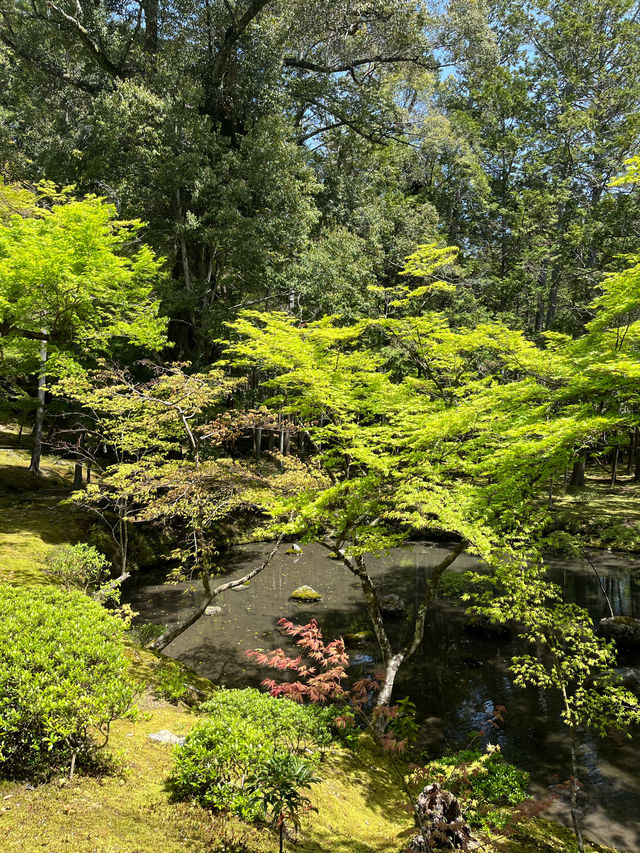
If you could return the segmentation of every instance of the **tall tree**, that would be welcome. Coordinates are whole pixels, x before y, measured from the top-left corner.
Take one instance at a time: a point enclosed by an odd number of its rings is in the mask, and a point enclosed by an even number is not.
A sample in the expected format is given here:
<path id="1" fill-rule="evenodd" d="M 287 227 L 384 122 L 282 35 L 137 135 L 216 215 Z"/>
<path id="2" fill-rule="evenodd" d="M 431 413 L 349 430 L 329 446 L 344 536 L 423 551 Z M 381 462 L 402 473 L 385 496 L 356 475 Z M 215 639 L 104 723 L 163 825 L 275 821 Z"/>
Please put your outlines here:
<path id="1" fill-rule="evenodd" d="M 3 342 L 18 342 L 30 355 L 35 341 L 39 349 L 38 400 L 33 450 L 30 470 L 39 475 L 47 381 L 47 374 L 72 370 L 84 360 L 98 354 L 113 353 L 126 342 L 151 350 L 162 346 L 165 340 L 165 321 L 158 316 L 158 303 L 153 294 L 159 273 L 160 262 L 148 247 L 139 243 L 140 222 L 123 222 L 116 219 L 114 207 L 95 197 L 77 200 L 64 193 L 54 198 L 50 208 L 34 203 L 26 213 L 15 212 L 0 227 L 0 333 Z M 11 195 L 12 190 L 3 187 L 2 191 Z M 44 195 L 52 190 L 44 188 Z"/>

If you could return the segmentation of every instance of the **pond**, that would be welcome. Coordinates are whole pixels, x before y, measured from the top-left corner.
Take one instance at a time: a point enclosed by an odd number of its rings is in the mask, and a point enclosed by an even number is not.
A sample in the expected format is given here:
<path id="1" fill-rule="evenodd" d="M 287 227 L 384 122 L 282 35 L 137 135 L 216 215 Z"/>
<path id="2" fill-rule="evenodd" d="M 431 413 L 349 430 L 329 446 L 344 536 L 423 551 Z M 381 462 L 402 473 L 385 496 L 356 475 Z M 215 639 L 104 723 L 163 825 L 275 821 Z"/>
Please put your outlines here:
<path id="1" fill-rule="evenodd" d="M 464 610 L 440 599 L 431 608 L 423 642 L 413 658 L 399 670 L 394 696 L 409 696 L 417 705 L 422 726 L 419 744 L 433 757 L 466 746 L 470 733 L 479 728 L 497 704 L 507 708 L 504 722 L 492 736 L 508 760 L 531 772 L 531 792 L 544 798 L 554 784 L 565 781 L 570 775 L 568 735 L 559 718 L 559 703 L 541 691 L 513 687 L 508 662 L 518 647 L 512 639 L 491 639 L 466 632 Z M 204 616 L 164 651 L 169 655 L 184 662 L 203 675 L 231 687 L 257 686 L 268 673 L 245 656 L 248 648 L 272 649 L 287 644 L 274 625 L 282 615 L 300 624 L 315 616 L 327 639 L 370 628 L 359 582 L 320 545 L 309 545 L 301 555 L 286 555 L 284 545 L 269 567 L 246 587 L 227 591 L 214 602 L 222 608 L 222 615 Z M 594 840 L 634 852 L 640 849 L 640 776 L 638 769 L 639 734 L 630 739 L 618 736 L 602 739 L 587 733 L 581 736 L 580 753 L 583 821 L 586 834 Z M 449 549 L 441 543 L 420 542 L 368 561 L 381 593 L 398 593 L 406 603 L 410 618 L 387 623 L 392 637 L 398 646 L 410 629 L 412 612 L 420 598 L 430 568 L 437 564 Z M 165 586 L 162 575 L 144 574 L 126 596 L 143 621 L 174 623 L 190 611 L 200 594 L 196 582 Z M 566 599 L 587 608 L 595 620 L 608 614 L 594 571 L 579 559 L 548 560 L 551 578 L 562 587 Z M 593 556 L 616 613 L 640 617 L 640 585 L 630 573 L 633 560 L 602 551 Z M 262 544 L 237 547 L 225 558 L 226 580 L 241 576 L 262 560 L 270 547 Z M 355 671 L 374 671 L 380 658 L 376 643 L 350 650 Z M 324 596 L 319 603 L 302 604 L 289 600 L 291 591 L 307 583 Z M 547 814 L 568 824 L 567 806 L 558 798 Z M 454 564 L 459 573 L 477 566 L 473 558 L 463 555 Z M 620 656 L 619 665 L 640 668 L 640 654 Z"/>

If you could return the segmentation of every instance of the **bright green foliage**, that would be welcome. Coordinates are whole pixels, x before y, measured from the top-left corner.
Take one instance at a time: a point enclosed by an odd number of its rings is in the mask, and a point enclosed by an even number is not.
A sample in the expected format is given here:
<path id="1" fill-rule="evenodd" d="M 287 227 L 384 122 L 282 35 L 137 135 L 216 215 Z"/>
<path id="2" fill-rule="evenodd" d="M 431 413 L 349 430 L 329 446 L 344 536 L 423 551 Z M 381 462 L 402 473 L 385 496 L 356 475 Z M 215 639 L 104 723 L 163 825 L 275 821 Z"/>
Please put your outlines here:
<path id="1" fill-rule="evenodd" d="M 508 807 L 517 805 L 526 799 L 529 774 L 506 762 L 499 749 L 490 747 L 486 752 L 469 749 L 431 761 L 424 767 L 428 783 L 437 782 L 460 799 L 464 817 L 471 826 L 487 830 L 503 827 L 509 821 L 510 811 Z"/>
<path id="2" fill-rule="evenodd" d="M 273 821 L 279 828 L 281 853 L 283 849 L 283 837 L 285 822 L 290 822 L 299 829 L 301 815 L 312 808 L 310 799 L 301 792 L 321 780 L 315 775 L 313 767 L 309 762 L 289 753 L 281 755 L 274 754 L 257 773 L 251 784 L 256 790 L 256 798 L 263 808 L 266 815 L 270 815 Z"/>
<path id="3" fill-rule="evenodd" d="M 219 689 L 214 696 L 200 707 L 202 711 L 212 716 L 228 716 L 253 721 L 258 721 L 265 735 L 270 739 L 280 742 L 288 749 L 295 752 L 302 752 L 306 746 L 325 746 L 343 731 L 333 724 L 335 717 L 340 715 L 340 710 L 331 706 L 326 708 L 314 704 L 303 706 L 291 700 L 275 699 L 270 695 L 255 689 L 235 690 Z"/>
<path id="4" fill-rule="evenodd" d="M 262 787 L 256 780 L 264 777 L 270 780 L 269 769 L 280 765 L 287 755 L 326 744 L 329 740 L 330 711 L 299 705 L 286 699 L 277 699 L 256 690 L 222 690 L 201 708 L 208 716 L 193 727 L 184 744 L 176 750 L 176 763 L 169 783 L 175 796 L 182 799 L 196 799 L 204 806 L 215 809 L 228 809 L 248 819 L 256 818 L 262 811 L 261 801 Z"/>
<path id="5" fill-rule="evenodd" d="M 74 753 L 85 761 L 98 746 L 104 746 L 108 739 L 110 723 L 125 714 L 131 708 L 134 692 L 128 676 L 123 642 L 124 624 L 79 592 L 67 592 L 50 587 L 25 590 L 2 584 L 0 588 L 0 606 L 3 616 L 0 628 L 0 771 L 3 775 L 27 777 L 46 775 L 70 761 Z"/>
<path id="6" fill-rule="evenodd" d="M 53 578 L 66 590 L 78 589 L 86 593 L 94 591 L 109 577 L 110 561 L 94 547 L 84 543 L 63 546 L 50 554 L 47 559 L 47 573 Z"/>
<path id="7" fill-rule="evenodd" d="M 546 581 L 535 561 L 499 566 L 493 578 L 477 575 L 475 581 L 485 591 L 474 595 L 472 599 L 479 602 L 475 608 L 494 621 L 514 620 L 524 626 L 522 635 L 532 649 L 532 653 L 515 656 L 512 663 L 516 684 L 523 686 L 529 684 L 559 692 L 563 705 L 562 719 L 572 730 L 579 726 L 589 726 L 602 735 L 613 729 L 627 730 L 631 724 L 640 722 L 640 705 L 635 697 L 618 683 L 615 677 L 609 675 L 615 664 L 614 645 L 595 635 L 593 623 L 587 612 L 575 604 L 564 604 L 558 588 Z"/>
<path id="8" fill-rule="evenodd" d="M 36 206 L 37 196 L 33 197 L 33 207 L 25 215 L 17 212 L 0 226 L 0 321 L 5 335 L 26 339 L 43 337 L 56 347 L 61 357 L 113 351 L 118 341 L 127 340 L 141 347 L 158 348 L 164 341 L 164 321 L 157 319 L 157 303 L 152 294 L 160 263 L 147 246 L 141 245 L 132 253 L 127 250 L 138 238 L 142 223 L 117 221 L 113 206 L 96 197 L 77 200 L 65 193 L 48 207 Z M 2 193 L 10 195 L 15 190 L 2 186 Z"/>

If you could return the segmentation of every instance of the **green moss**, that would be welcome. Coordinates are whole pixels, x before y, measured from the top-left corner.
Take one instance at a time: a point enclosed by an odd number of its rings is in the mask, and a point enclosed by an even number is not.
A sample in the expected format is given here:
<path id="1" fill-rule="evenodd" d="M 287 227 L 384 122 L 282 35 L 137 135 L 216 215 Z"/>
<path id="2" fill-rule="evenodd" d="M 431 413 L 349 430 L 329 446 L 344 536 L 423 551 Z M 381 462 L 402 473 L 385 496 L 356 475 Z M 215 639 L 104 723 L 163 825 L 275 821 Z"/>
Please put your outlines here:
<path id="1" fill-rule="evenodd" d="M 307 585 L 303 585 L 293 591 L 289 597 L 291 600 L 306 601 L 319 601 L 322 599 L 322 595 L 316 591 L 311 587 Z"/>

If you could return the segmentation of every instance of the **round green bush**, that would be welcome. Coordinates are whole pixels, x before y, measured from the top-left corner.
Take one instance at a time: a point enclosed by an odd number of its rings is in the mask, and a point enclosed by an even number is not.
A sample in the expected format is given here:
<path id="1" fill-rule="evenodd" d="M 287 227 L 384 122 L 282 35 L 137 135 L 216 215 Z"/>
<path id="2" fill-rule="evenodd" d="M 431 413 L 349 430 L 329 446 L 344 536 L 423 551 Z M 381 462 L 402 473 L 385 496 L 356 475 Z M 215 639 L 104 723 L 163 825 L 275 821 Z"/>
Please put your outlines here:
<path id="1" fill-rule="evenodd" d="M 133 698 L 133 686 L 128 676 L 123 641 L 124 624 L 83 594 L 49 587 L 23 589 L 0 583 L 0 774 L 14 778 L 30 778 L 49 775 L 77 754 L 82 761 L 107 742 L 110 723 L 130 709 Z"/>
<path id="2" fill-rule="evenodd" d="M 260 785 L 255 782 L 267 768 L 287 755 L 298 753 L 306 755 L 329 744 L 336 735 L 332 734 L 332 724 L 336 714 L 335 709 L 299 705 L 286 698 L 278 699 L 254 689 L 236 690 L 219 689 L 211 700 L 200 707 L 208 716 L 195 724 L 183 745 L 176 749 L 176 761 L 169 783 L 175 799 L 194 799 L 207 808 L 232 811 L 247 819 L 254 819 L 262 813 Z"/>

